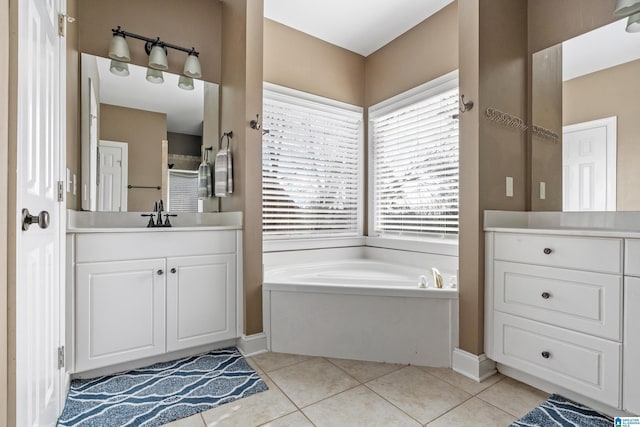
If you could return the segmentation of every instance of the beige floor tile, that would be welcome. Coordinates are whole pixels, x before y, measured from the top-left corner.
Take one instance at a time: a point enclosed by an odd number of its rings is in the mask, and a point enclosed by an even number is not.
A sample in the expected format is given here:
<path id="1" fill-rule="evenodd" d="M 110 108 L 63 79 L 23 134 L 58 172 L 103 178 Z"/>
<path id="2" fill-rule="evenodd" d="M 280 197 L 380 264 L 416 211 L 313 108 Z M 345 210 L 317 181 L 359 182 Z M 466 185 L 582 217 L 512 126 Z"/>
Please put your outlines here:
<path id="1" fill-rule="evenodd" d="M 185 418 L 180 419 L 163 425 L 163 427 L 205 427 L 204 422 L 200 414 L 198 414 Z"/>
<path id="2" fill-rule="evenodd" d="M 423 370 L 428 373 L 473 395 L 477 394 L 505 377 L 498 373 L 490 377 L 479 383 L 456 372 L 449 368 L 419 367 Z"/>
<path id="3" fill-rule="evenodd" d="M 494 406 L 474 397 L 428 424 L 428 427 L 448 427 L 452 426 L 461 427 L 489 427 L 508 426 L 516 420 L 515 417 L 499 409 Z"/>
<path id="4" fill-rule="evenodd" d="M 310 358 L 309 356 L 305 356 L 283 353 L 275 353 L 269 352 L 260 354 L 251 358 L 252 362 L 254 362 L 265 372 L 269 372 L 304 361 Z"/>
<path id="5" fill-rule="evenodd" d="M 368 387 L 386 399 L 423 424 L 436 418 L 471 397 L 471 395 L 413 366 L 409 366 L 367 383 Z"/>
<path id="6" fill-rule="evenodd" d="M 207 427 L 230 426 L 256 426 L 265 423 L 293 412 L 297 409 L 293 404 L 271 380 L 264 378 L 269 388 L 267 391 L 261 392 L 243 399 L 239 399 L 202 413 L 202 415 Z"/>
<path id="7" fill-rule="evenodd" d="M 366 382 L 402 368 L 404 365 L 384 363 L 362 361 L 342 359 L 328 359 L 333 363 L 361 382 Z"/>
<path id="8" fill-rule="evenodd" d="M 548 396 L 546 393 L 510 378 L 505 379 L 493 385 L 477 395 L 477 397 L 513 415 L 518 419 L 546 400 Z"/>
<path id="9" fill-rule="evenodd" d="M 264 374 L 264 371 L 257 363 L 252 357 L 247 357 L 249 358 L 245 358 L 245 359 L 250 366 L 260 375 L 263 376 L 262 374 Z"/>
<path id="10" fill-rule="evenodd" d="M 314 427 L 312 423 L 299 411 L 293 413 L 263 425 L 262 427 Z"/>
<path id="11" fill-rule="evenodd" d="M 321 358 L 314 358 L 294 365 L 270 372 L 268 375 L 297 406 L 301 408 L 338 393 L 342 392 L 359 384 L 357 381 L 335 366 L 326 360 Z"/>
<path id="12" fill-rule="evenodd" d="M 318 427 L 347 426 L 351 427 L 396 426 L 421 426 L 418 422 L 364 386 L 359 386 L 309 406 L 302 411 Z"/>

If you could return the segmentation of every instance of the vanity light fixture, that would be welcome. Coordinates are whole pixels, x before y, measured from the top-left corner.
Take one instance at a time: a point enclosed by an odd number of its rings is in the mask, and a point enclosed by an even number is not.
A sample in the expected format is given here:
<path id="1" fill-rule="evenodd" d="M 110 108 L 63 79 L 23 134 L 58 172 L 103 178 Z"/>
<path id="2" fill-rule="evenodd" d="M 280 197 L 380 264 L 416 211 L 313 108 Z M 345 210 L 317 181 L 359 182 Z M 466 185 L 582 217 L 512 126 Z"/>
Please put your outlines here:
<path id="1" fill-rule="evenodd" d="M 640 12 L 640 0 L 616 0 L 614 11 L 613 15 L 617 17 L 621 17 L 628 16 Z"/>
<path id="2" fill-rule="evenodd" d="M 109 57 L 114 60 L 126 63 L 131 62 L 131 57 L 126 37 L 134 38 L 145 42 L 145 50 L 149 57 L 148 67 L 155 70 L 164 71 L 168 70 L 168 60 L 167 58 L 168 48 L 181 51 L 187 53 L 183 71 L 184 76 L 191 78 L 202 78 L 202 73 L 201 66 L 198 58 L 199 54 L 194 47 L 190 49 L 162 41 L 159 37 L 154 39 L 125 31 L 119 26 L 111 31 L 113 35 L 109 50 Z M 149 81 L 149 73 L 147 73 L 147 78 Z M 112 68 L 112 72 L 116 73 Z"/>
<path id="3" fill-rule="evenodd" d="M 193 78 L 185 76 L 181 76 L 179 77 L 178 86 L 179 88 L 185 90 L 194 90 L 194 83 Z"/>
<path id="4" fill-rule="evenodd" d="M 128 64 L 120 61 L 114 60 L 112 58 L 110 65 L 110 70 L 113 74 L 118 76 L 125 77 L 129 75 L 129 71 Z"/>
<path id="5" fill-rule="evenodd" d="M 637 13 L 630 16 L 629 16 L 626 28 L 626 32 L 633 33 L 635 33 L 640 32 L 640 13 Z"/>
<path id="6" fill-rule="evenodd" d="M 147 68 L 146 79 L 148 81 L 151 83 L 156 84 L 161 84 L 164 82 L 163 73 L 162 71 L 155 69 L 151 68 Z"/>

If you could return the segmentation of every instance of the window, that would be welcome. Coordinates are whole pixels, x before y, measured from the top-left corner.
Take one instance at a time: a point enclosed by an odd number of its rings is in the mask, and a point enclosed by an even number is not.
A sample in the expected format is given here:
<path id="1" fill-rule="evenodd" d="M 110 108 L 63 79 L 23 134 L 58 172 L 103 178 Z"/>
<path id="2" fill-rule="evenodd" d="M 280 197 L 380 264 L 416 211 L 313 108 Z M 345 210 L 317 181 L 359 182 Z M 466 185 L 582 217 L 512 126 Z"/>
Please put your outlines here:
<path id="1" fill-rule="evenodd" d="M 266 238 L 332 237 L 361 235 L 362 200 L 362 108 L 265 83 L 263 107 L 263 128 L 269 131 L 263 137 L 262 183 L 263 203 L 263 231 Z"/>
<path id="2" fill-rule="evenodd" d="M 458 137 L 458 121 L 453 116 L 458 113 L 458 84 L 456 71 L 370 108 L 369 112 L 370 128 L 370 198 L 372 235 L 442 236 L 451 235 L 458 236 L 458 178 L 459 174 Z"/>
<path id="3" fill-rule="evenodd" d="M 176 212 L 198 212 L 198 176 L 197 171 L 177 170 L 168 170 L 168 188 L 167 211 Z"/>

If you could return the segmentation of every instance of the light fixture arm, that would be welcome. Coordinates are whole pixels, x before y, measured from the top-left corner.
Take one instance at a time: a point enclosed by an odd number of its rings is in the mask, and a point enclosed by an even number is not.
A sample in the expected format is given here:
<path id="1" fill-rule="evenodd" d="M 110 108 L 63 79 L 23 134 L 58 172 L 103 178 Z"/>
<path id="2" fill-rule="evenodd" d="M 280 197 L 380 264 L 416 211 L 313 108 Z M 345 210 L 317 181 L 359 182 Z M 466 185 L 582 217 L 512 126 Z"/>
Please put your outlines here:
<path id="1" fill-rule="evenodd" d="M 199 52 L 193 47 L 189 49 L 181 46 L 169 43 L 163 41 L 158 37 L 154 39 L 126 31 L 121 29 L 120 25 L 116 29 L 112 29 L 113 35 L 120 35 L 125 37 L 129 37 L 145 41 L 146 43 L 145 48 L 148 54 L 154 45 L 159 45 L 164 48 L 169 48 L 177 50 L 188 53 L 190 55 L 199 56 Z"/>

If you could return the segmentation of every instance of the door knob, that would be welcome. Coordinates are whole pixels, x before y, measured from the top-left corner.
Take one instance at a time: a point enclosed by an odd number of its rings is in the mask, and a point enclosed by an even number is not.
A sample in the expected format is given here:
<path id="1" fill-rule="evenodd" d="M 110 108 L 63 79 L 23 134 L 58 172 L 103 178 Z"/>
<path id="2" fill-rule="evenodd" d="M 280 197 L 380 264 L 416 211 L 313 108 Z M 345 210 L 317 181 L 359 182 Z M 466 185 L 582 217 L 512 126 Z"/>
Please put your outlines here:
<path id="1" fill-rule="evenodd" d="M 22 229 L 26 232 L 31 224 L 38 224 L 40 228 L 45 229 L 49 227 L 50 221 L 50 216 L 48 212 L 43 210 L 37 215 L 31 215 L 28 209 L 24 208 L 22 211 Z"/>

